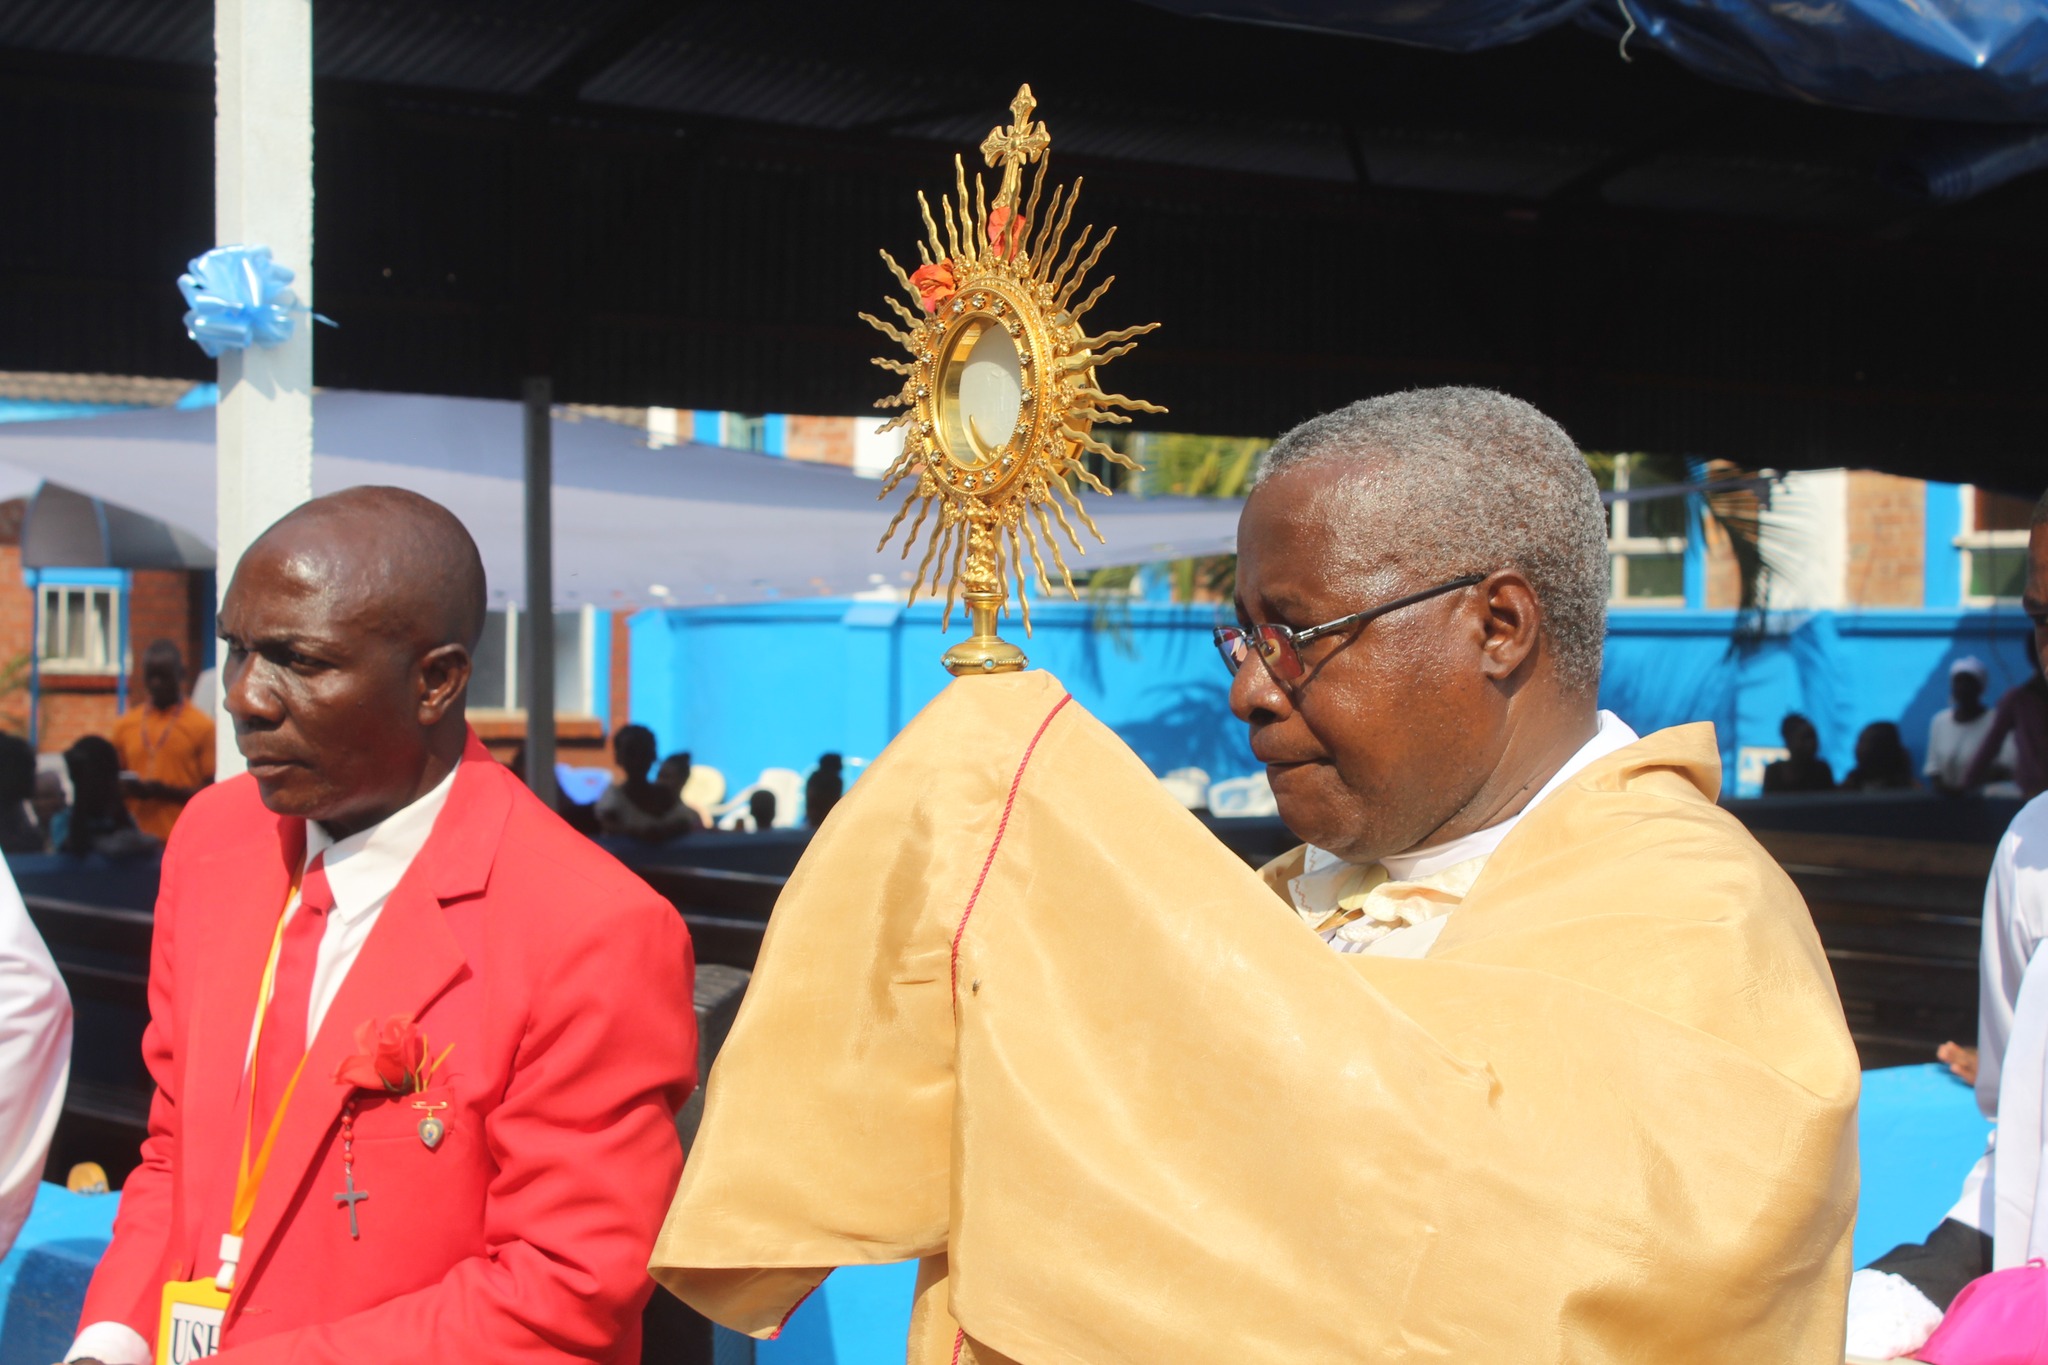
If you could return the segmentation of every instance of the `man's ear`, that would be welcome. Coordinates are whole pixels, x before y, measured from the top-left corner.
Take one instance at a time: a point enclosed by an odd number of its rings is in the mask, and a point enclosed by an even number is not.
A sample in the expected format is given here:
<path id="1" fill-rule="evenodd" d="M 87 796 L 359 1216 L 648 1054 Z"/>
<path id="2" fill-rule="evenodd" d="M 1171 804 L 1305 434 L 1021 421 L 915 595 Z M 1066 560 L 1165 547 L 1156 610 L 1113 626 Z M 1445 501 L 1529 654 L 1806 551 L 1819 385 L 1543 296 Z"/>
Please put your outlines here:
<path id="1" fill-rule="evenodd" d="M 1478 587 L 1485 613 L 1481 645 L 1483 674 L 1492 680 L 1504 680 L 1513 675 L 1536 650 L 1542 622 L 1542 607 L 1530 583 L 1517 571 L 1503 570 L 1488 576 Z"/>
<path id="2" fill-rule="evenodd" d="M 419 664 L 419 720 L 424 727 L 436 725 L 453 710 L 459 710 L 473 668 L 469 650 L 460 644 L 451 643 L 434 648 L 422 657 Z"/>

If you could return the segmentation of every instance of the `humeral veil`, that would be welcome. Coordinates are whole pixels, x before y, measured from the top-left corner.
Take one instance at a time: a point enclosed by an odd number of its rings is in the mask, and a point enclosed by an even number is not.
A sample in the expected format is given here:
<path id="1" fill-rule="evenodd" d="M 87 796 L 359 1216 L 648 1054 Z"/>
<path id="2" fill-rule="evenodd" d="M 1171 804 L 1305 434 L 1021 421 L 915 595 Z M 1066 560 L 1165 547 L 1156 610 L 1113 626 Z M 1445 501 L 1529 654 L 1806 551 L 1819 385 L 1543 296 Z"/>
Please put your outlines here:
<path id="1" fill-rule="evenodd" d="M 1664 730 L 1594 764 L 1530 812 L 1500 846 L 1426 960 L 1336 954 L 1305 929 L 1289 905 L 1167 796 L 1136 756 L 1042 672 L 958 680 L 905 730 L 834 811 L 778 903 L 746 1003 L 710 1080 L 706 1117 L 651 1263 L 656 1279 L 712 1318 L 769 1337 L 833 1266 L 923 1257 L 910 1360 L 1213 1363 L 1437 1359 L 1462 1362 L 1840 1362 L 1854 1200 L 1857 1064 L 1816 934 L 1792 884 L 1713 800 L 1720 774 L 1709 725 Z"/>

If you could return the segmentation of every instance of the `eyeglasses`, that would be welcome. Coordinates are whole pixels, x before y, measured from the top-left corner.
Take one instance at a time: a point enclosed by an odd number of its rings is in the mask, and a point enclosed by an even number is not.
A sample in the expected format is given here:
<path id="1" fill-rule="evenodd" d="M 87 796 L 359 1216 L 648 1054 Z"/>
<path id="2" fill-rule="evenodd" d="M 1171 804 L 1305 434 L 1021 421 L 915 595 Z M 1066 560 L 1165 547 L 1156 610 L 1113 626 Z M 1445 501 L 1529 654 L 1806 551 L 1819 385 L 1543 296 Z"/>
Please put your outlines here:
<path id="1" fill-rule="evenodd" d="M 1288 683 L 1301 677 L 1305 670 L 1299 652 L 1301 647 L 1318 638 L 1356 626 L 1362 626 L 1383 615 L 1458 589 L 1482 583 L 1486 575 L 1478 574 L 1461 577 L 1316 626 L 1298 630 L 1284 625 L 1261 625 L 1219 628 L 1212 633 L 1215 646 L 1233 677 L 1256 651 L 1276 680 Z"/>

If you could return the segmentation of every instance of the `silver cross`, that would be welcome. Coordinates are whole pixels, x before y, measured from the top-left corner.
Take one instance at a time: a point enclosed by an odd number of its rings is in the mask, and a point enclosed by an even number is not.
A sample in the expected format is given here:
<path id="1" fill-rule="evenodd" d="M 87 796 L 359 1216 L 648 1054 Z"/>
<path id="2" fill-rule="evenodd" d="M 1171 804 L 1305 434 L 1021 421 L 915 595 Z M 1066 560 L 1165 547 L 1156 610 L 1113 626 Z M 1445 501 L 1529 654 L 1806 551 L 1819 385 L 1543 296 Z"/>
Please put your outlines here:
<path id="1" fill-rule="evenodd" d="M 368 1197 L 367 1192 L 354 1189 L 352 1168 L 345 1168 L 346 1192 L 335 1192 L 332 1197 L 338 1204 L 346 1204 L 350 1222 L 350 1237 L 359 1240 L 359 1230 L 357 1212 L 357 1204 Z"/>

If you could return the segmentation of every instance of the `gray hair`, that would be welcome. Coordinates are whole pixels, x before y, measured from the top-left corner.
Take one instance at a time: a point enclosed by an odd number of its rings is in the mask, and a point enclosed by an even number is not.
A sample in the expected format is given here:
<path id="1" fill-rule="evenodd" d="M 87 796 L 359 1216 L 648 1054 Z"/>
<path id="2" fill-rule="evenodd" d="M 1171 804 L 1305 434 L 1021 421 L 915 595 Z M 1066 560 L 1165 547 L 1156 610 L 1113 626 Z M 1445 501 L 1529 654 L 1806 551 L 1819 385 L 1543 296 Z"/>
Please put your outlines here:
<path id="1" fill-rule="evenodd" d="M 1572 691 L 1591 694 L 1600 679 L 1609 586 L 1608 524 L 1597 484 L 1578 447 L 1557 423 L 1526 402 L 1489 389 L 1445 387 L 1397 393 L 1359 402 L 1304 422 L 1283 434 L 1263 457 L 1252 488 L 1288 470 L 1348 460 L 1370 466 L 1371 493 L 1379 500 L 1392 499 L 1403 524 L 1417 531 L 1406 552 L 1434 580 L 1514 568 L 1526 577 L 1540 602 L 1560 681 Z"/>

